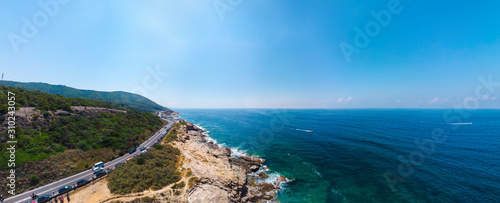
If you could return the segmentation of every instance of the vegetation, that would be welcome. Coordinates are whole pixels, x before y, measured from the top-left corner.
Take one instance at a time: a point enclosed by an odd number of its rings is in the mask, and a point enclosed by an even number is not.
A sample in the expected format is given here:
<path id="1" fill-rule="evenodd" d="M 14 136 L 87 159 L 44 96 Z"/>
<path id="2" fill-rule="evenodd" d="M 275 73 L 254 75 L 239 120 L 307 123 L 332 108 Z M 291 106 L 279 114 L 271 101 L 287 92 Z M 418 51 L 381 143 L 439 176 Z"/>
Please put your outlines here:
<path id="1" fill-rule="evenodd" d="M 154 197 L 145 197 L 141 198 L 137 198 L 131 201 L 130 203 L 157 203 L 161 202 L 161 201 Z"/>
<path id="2" fill-rule="evenodd" d="M 30 178 L 30 185 L 37 185 L 39 182 L 40 178 L 36 175 L 32 175 Z"/>
<path id="3" fill-rule="evenodd" d="M 175 141 L 177 138 L 178 131 L 180 126 L 177 122 L 168 133 L 165 137 L 164 139 L 164 143 L 165 142 L 169 143 L 167 142 Z"/>
<path id="4" fill-rule="evenodd" d="M 75 98 L 82 98 L 101 101 L 110 104 L 117 106 L 142 112 L 150 112 L 168 110 L 170 110 L 152 101 L 147 98 L 137 94 L 130 93 L 118 91 L 119 92 L 107 92 L 88 90 L 81 90 L 61 85 L 53 85 L 45 83 L 27 83 L 11 81 L 3 81 L 2 84 L 6 86 L 23 88 L 29 90 L 36 90 L 47 93 L 52 94 L 58 94 L 66 97 Z M 84 105 L 87 106 L 94 106 L 92 105 Z"/>
<path id="5" fill-rule="evenodd" d="M 17 114 L 15 131 L 17 144 L 16 149 L 16 187 L 16 192 L 22 192 L 27 190 L 82 171 L 88 168 L 98 161 L 108 161 L 126 153 L 131 148 L 143 142 L 154 132 L 161 128 L 164 124 L 162 120 L 150 113 L 140 112 L 134 110 L 118 111 L 110 113 L 95 111 L 91 114 L 79 115 L 72 111 L 71 106 L 82 106 L 103 107 L 111 109 L 124 109 L 101 101 L 76 98 L 68 98 L 63 96 L 44 93 L 40 91 L 32 91 L 19 88 L 0 86 L 0 101 L 4 101 L 0 106 L 0 133 L 0 174 L 2 178 L 8 176 L 7 163 L 10 155 L 7 151 L 7 145 L 5 141 L 7 133 L 6 125 L 6 113 L 7 90 L 15 93 L 17 108 L 28 107 L 35 107 L 33 114 L 30 118 Z M 0 190 L 6 190 L 7 179 L 0 179 Z M 59 114 L 52 113 L 62 108 L 69 113 Z"/>
<path id="6" fill-rule="evenodd" d="M 186 177 L 190 177 L 192 174 L 192 170 L 189 168 L 188 168 L 186 173 Z"/>
<path id="7" fill-rule="evenodd" d="M 196 184 L 198 183 L 198 178 L 196 177 L 191 177 L 188 182 L 188 187 L 191 188 Z"/>
<path id="8" fill-rule="evenodd" d="M 41 160 L 45 159 L 49 156 L 68 149 L 81 149 L 85 151 L 91 149 L 109 148 L 119 150 L 123 154 L 131 148 L 143 142 L 155 131 L 162 126 L 162 121 L 153 115 L 146 113 L 140 113 L 136 111 L 128 111 L 127 113 L 117 114 L 101 113 L 98 115 L 87 117 L 76 115 L 56 117 L 50 123 L 48 127 L 41 129 L 37 129 L 37 123 L 33 122 L 33 128 L 27 128 L 23 130 L 18 127 L 16 132 L 18 144 L 16 164 L 21 165 L 27 162 Z M 9 155 L 6 149 L 6 143 L 0 143 L 0 150 L 2 159 L 7 160 Z M 6 161 L 0 164 L 1 168 L 6 167 Z"/>
<path id="9" fill-rule="evenodd" d="M 186 182 L 182 181 L 179 183 L 174 184 L 171 188 L 174 189 L 181 189 L 185 187 L 185 183 Z"/>
<path id="10" fill-rule="evenodd" d="M 164 148 L 164 146 L 159 144 L 155 144 L 153 147 L 158 150 L 160 150 Z"/>
<path id="11" fill-rule="evenodd" d="M 40 92 L 42 91 L 32 91 L 20 88 L 16 88 L 4 86 L 0 86 L 0 101 L 4 101 L 0 106 L 0 115 L 6 114 L 8 112 L 7 99 L 7 92 L 9 91 L 15 93 L 15 100 L 17 108 L 22 107 L 34 107 L 39 110 L 46 111 L 55 111 L 58 109 L 66 110 L 67 111 L 71 111 L 71 106 L 84 106 L 101 107 L 119 109 L 123 109 L 108 103 L 103 102 L 99 101 L 79 98 L 68 98 L 60 95 L 56 95 Z"/>
<path id="12" fill-rule="evenodd" d="M 138 164 L 137 158 L 127 162 L 124 166 L 111 171 L 108 175 L 108 186 L 111 192 L 117 194 L 124 194 L 136 192 L 141 192 L 148 189 L 158 190 L 168 185 L 176 182 L 180 180 L 180 173 L 175 169 L 177 168 L 176 163 L 179 161 L 180 151 L 167 144 L 164 148 L 159 150 L 155 148 L 151 148 L 148 152 L 140 156 L 144 158 L 144 164 Z"/>
<path id="13" fill-rule="evenodd" d="M 92 149 L 87 151 L 76 149 L 65 150 L 64 152 L 52 155 L 46 159 L 39 161 L 34 161 L 28 162 L 22 165 L 16 165 L 16 191 L 26 191 L 52 182 L 68 176 L 73 175 L 84 170 L 88 169 L 96 163 L 100 161 L 106 162 L 118 157 L 116 151 L 105 148 L 96 150 Z M 4 178 L 0 180 L 0 191 L 6 191 L 8 179 Z M 10 174 L 9 170 L 2 170 L 0 173 L 0 177 L 6 177 Z M 38 184 L 35 177 L 32 182 L 31 177 L 35 176 L 39 177 Z"/>
<path id="14" fill-rule="evenodd" d="M 118 150 L 124 153 L 130 148 L 143 142 L 151 134 L 162 126 L 162 121 L 155 116 L 149 113 L 141 113 L 133 110 L 129 110 L 125 113 L 112 114 L 103 112 L 99 114 L 86 117 L 78 115 L 62 116 L 53 117 L 46 110 L 54 111 L 61 108 L 71 109 L 71 106 L 91 106 L 111 108 L 119 108 L 103 102 L 77 98 L 68 98 L 58 95 L 53 95 L 36 91 L 31 91 L 19 88 L 0 86 L 0 101 L 7 101 L 7 91 L 15 92 L 16 103 L 17 107 L 34 107 L 43 111 L 42 116 L 35 116 L 32 122 L 23 124 L 24 130 L 19 126 L 20 122 L 17 122 L 16 132 L 17 138 L 16 163 L 18 166 L 31 161 L 37 161 L 46 159 L 50 156 L 68 149 L 81 149 L 85 151 L 91 149 L 109 148 Z M 8 160 L 9 153 L 7 153 L 5 142 L 0 142 L 0 158 L 4 160 Z M 4 122 L 7 109 L 6 104 L 1 104 L 0 116 L 4 118 L 0 122 Z M 0 168 L 5 168 L 7 163 L 6 161 L 0 162 Z M 0 132 L 0 138 L 7 135 L 6 130 Z"/>

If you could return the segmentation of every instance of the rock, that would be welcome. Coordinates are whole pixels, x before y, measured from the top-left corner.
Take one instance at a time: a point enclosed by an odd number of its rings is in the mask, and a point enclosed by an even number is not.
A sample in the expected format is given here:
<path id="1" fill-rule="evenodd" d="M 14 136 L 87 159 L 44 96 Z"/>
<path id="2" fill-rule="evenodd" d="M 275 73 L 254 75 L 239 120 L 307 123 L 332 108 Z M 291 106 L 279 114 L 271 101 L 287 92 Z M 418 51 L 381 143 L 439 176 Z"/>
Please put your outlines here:
<path id="1" fill-rule="evenodd" d="M 284 176 L 280 176 L 279 179 L 281 182 L 288 182 L 289 180 Z"/>
<path id="2" fill-rule="evenodd" d="M 265 200 L 272 200 L 274 197 L 270 195 L 263 195 L 261 198 Z"/>
<path id="3" fill-rule="evenodd" d="M 232 153 L 230 149 L 226 147 L 222 147 L 221 149 L 220 147 L 220 156 L 227 156 L 227 157 L 231 156 L 231 152 Z"/>
<path id="4" fill-rule="evenodd" d="M 279 183 L 268 184 L 270 183 L 259 183 L 255 180 L 270 177 L 265 173 L 253 173 L 260 169 L 265 160 L 261 158 L 248 155 L 240 157 L 231 157 L 232 153 L 230 148 L 220 146 L 216 143 L 212 142 L 203 131 L 190 123 L 186 121 L 186 126 L 182 126 L 178 137 L 182 137 L 193 136 L 191 140 L 183 139 L 185 144 L 179 144 L 181 152 L 187 159 L 183 163 L 183 168 L 188 168 L 192 170 L 192 176 L 198 178 L 195 184 L 186 192 L 185 201 L 190 202 L 260 202 L 275 199 L 276 189 L 275 185 L 279 185 Z M 199 135 L 201 137 L 194 137 Z"/>
<path id="5" fill-rule="evenodd" d="M 69 112 L 63 111 L 60 111 L 56 112 L 56 115 L 59 116 L 69 116 L 72 114 Z"/>
<path id="6" fill-rule="evenodd" d="M 249 169 L 251 172 L 255 172 L 258 171 L 258 170 L 260 167 L 256 165 L 251 165 Z"/>
<path id="7" fill-rule="evenodd" d="M 223 203 L 226 202 L 230 202 L 230 199 L 226 191 L 212 185 L 203 184 L 205 185 L 200 185 L 194 189 L 191 193 L 189 193 L 187 198 L 189 203 L 190 202 L 194 203 L 213 202 L 219 202 Z"/>
<path id="8" fill-rule="evenodd" d="M 186 127 L 187 131 L 191 131 L 192 130 L 197 131 L 198 130 L 192 123 L 188 122 L 186 122 Z"/>
<path id="9" fill-rule="evenodd" d="M 267 178 L 270 176 L 268 175 L 264 172 L 262 172 L 257 175 L 261 178 Z"/>
<path id="10" fill-rule="evenodd" d="M 264 193 L 266 193 L 270 191 L 272 191 L 276 188 L 275 187 L 274 185 L 269 183 L 264 182 L 259 185 L 261 189 L 260 191 Z"/>
<path id="11" fill-rule="evenodd" d="M 248 164 L 255 165 L 260 165 L 264 163 L 265 161 L 264 159 L 256 157 L 245 156 L 241 156 L 240 159 L 248 163 Z"/>

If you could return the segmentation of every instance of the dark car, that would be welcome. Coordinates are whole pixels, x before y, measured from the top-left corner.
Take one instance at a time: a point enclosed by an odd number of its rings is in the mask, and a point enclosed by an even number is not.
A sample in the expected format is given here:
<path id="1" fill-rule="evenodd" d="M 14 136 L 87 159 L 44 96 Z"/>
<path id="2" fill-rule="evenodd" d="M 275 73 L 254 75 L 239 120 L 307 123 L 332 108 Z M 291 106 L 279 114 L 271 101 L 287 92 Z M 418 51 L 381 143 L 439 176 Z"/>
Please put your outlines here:
<path id="1" fill-rule="evenodd" d="M 49 195 L 43 195 L 39 197 L 37 201 L 38 201 L 38 203 L 46 202 L 50 201 L 48 200 L 53 196 Z"/>
<path id="2" fill-rule="evenodd" d="M 106 173 L 105 171 L 100 171 L 96 173 L 96 177 L 98 178 L 103 176 L 107 174 Z"/>
<path id="3" fill-rule="evenodd" d="M 73 188 L 70 186 L 64 186 L 66 187 L 62 187 L 58 190 L 59 194 L 65 193 L 67 191 Z"/>
<path id="4" fill-rule="evenodd" d="M 131 154 L 135 152 L 136 150 L 136 148 L 132 148 L 129 152 L 129 154 Z"/>
<path id="5" fill-rule="evenodd" d="M 141 146 L 140 151 L 144 151 L 146 148 L 147 147 L 142 147 Z"/>
<path id="6" fill-rule="evenodd" d="M 77 186 L 83 185 L 89 182 L 89 180 L 87 179 L 82 179 L 77 182 Z"/>
<path id="7" fill-rule="evenodd" d="M 119 166 L 120 165 L 125 164 L 123 163 L 117 163 L 115 166 L 115 168 Z"/>

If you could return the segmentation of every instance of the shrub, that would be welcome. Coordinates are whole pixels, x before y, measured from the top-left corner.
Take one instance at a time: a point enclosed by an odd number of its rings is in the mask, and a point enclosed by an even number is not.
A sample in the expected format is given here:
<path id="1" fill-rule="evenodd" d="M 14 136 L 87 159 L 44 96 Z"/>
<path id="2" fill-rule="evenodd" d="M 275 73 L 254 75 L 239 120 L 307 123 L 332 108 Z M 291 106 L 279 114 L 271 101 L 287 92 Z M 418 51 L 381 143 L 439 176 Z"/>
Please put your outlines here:
<path id="1" fill-rule="evenodd" d="M 197 177 L 193 177 L 189 179 L 188 184 L 189 188 L 190 188 L 194 187 L 192 186 L 198 183 L 198 178 Z"/>
<path id="2" fill-rule="evenodd" d="M 144 159 L 143 165 L 136 163 L 140 161 L 132 161 L 111 171 L 108 175 L 108 186 L 111 192 L 115 194 L 125 194 L 135 192 L 141 192 L 148 189 L 158 190 L 168 185 L 176 182 L 180 180 L 180 174 L 177 170 L 176 164 L 179 160 L 180 152 L 179 150 L 168 145 L 159 151 L 155 148 L 150 149 L 147 153 L 142 155 L 138 159 Z"/>
<path id="3" fill-rule="evenodd" d="M 144 197 L 142 198 L 138 198 L 133 200 L 131 203 L 153 203 L 160 202 L 154 197 Z"/>
<path id="4" fill-rule="evenodd" d="M 153 147 L 158 150 L 160 150 L 164 148 L 163 145 L 155 144 Z"/>
<path id="5" fill-rule="evenodd" d="M 139 165 L 143 165 L 145 162 L 145 158 L 143 157 L 139 157 L 137 160 L 137 164 Z"/>
<path id="6" fill-rule="evenodd" d="M 189 168 L 188 168 L 186 173 L 186 177 L 190 177 L 192 174 L 192 170 Z"/>
<path id="7" fill-rule="evenodd" d="M 174 189 L 181 189 L 185 187 L 185 185 L 184 181 L 182 181 L 179 183 L 174 184 L 171 188 Z"/>
<path id="8" fill-rule="evenodd" d="M 176 124 L 175 124 L 172 130 L 170 130 L 168 134 L 165 136 L 164 140 L 165 142 L 169 142 L 173 141 L 177 139 L 177 133 L 178 133 L 176 129 L 180 125 Z"/>
<path id="9" fill-rule="evenodd" d="M 30 178 L 30 184 L 33 185 L 37 185 L 39 182 L 39 177 L 36 175 L 32 175 Z"/>

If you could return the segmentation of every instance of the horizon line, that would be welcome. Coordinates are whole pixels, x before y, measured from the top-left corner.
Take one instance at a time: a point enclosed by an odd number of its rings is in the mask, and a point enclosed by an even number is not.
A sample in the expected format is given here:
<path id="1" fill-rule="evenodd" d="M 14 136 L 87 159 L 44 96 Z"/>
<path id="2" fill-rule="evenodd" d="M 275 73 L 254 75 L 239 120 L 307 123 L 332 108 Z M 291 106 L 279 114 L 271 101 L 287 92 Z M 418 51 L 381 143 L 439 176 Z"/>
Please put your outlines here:
<path id="1" fill-rule="evenodd" d="M 456 109 L 454 108 L 416 108 L 418 107 L 412 108 L 399 108 L 397 107 L 393 108 L 375 107 L 345 108 L 287 108 L 275 107 L 277 108 L 269 107 L 240 107 L 218 108 L 198 108 L 196 107 L 182 108 L 166 107 L 169 109 L 190 109 L 211 110 L 229 110 L 234 109 L 232 110 L 243 109 L 281 109 L 302 110 L 357 110 L 370 109 L 391 110 L 406 110 L 404 109 L 411 110 L 443 110 Z M 500 110 L 500 107 L 496 107 L 492 108 L 482 108 L 470 109 L 473 110 Z"/>

